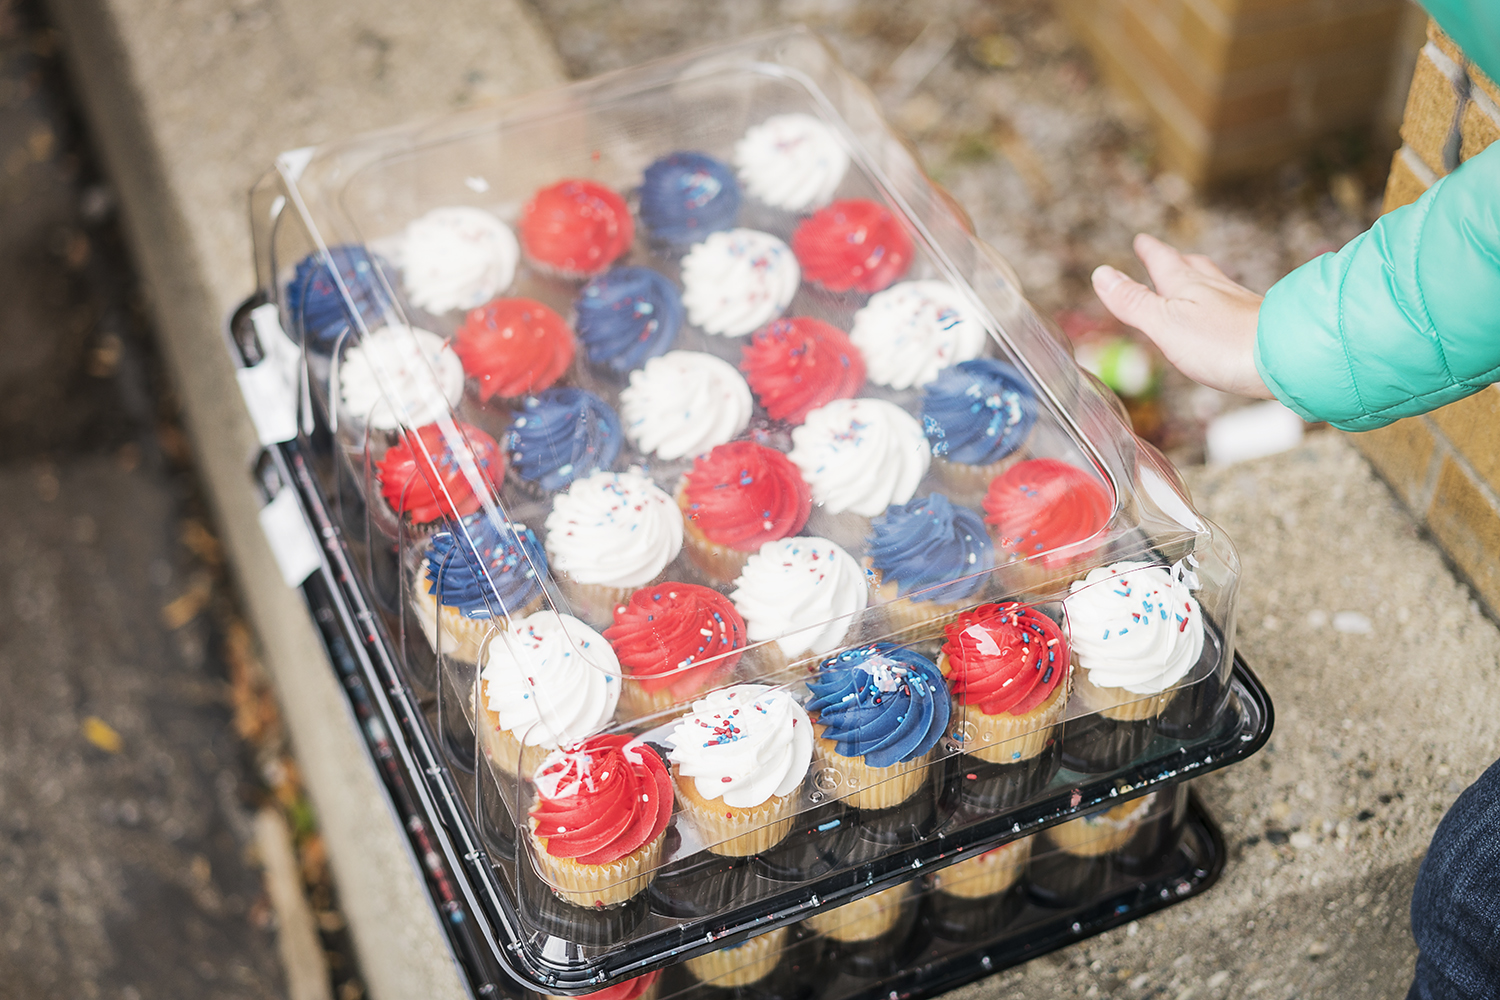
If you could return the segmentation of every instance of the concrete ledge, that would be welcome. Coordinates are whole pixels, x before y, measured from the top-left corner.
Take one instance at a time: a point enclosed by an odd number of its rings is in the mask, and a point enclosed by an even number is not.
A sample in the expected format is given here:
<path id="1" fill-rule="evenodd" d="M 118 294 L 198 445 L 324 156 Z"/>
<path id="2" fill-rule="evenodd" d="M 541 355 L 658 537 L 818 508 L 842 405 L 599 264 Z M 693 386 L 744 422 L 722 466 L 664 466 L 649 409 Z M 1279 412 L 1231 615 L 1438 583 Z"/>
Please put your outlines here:
<path id="1" fill-rule="evenodd" d="M 368 986 L 377 999 L 462 997 L 464 993 L 420 881 L 348 717 L 341 693 L 299 594 L 283 585 L 256 520 L 258 501 L 247 471 L 256 443 L 221 339 L 220 324 L 233 306 L 254 289 L 245 193 L 278 152 L 559 82 L 564 76 L 552 48 L 519 0 L 439 0 L 418 5 L 382 0 L 347 5 L 325 0 L 183 0 L 51 0 L 50 7 L 102 156 L 120 196 L 129 237 L 152 302 L 156 324 L 216 518 L 281 699 L 292 743 L 315 805 Z"/>

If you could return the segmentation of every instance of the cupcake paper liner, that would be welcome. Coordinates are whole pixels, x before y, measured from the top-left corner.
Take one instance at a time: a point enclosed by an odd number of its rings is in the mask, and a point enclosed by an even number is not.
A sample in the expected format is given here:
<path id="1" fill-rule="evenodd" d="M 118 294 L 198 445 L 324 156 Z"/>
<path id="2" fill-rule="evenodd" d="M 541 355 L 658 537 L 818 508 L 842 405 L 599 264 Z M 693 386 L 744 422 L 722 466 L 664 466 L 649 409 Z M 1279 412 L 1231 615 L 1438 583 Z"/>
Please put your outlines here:
<path id="1" fill-rule="evenodd" d="M 600 865 L 581 864 L 574 859 L 553 856 L 546 851 L 546 839 L 533 836 L 533 862 L 539 875 L 561 899 L 574 905 L 587 908 L 623 903 L 646 889 L 660 864 L 666 833 L 664 829 L 656 838 L 620 859 Z"/>
<path id="2" fill-rule="evenodd" d="M 497 715 L 480 698 L 479 727 L 480 743 L 485 755 L 503 777 L 517 779 L 505 787 L 503 782 L 501 790 L 507 803 L 514 803 L 517 792 L 517 783 L 524 767 L 525 773 L 534 773 L 551 749 L 537 745 L 523 745 L 512 731 L 501 728 Z"/>
<path id="3" fill-rule="evenodd" d="M 783 839 L 790 830 L 795 818 L 796 796 L 772 796 L 758 805 L 745 810 L 726 806 L 721 799 L 706 799 L 698 791 L 695 780 L 681 775 L 678 767 L 673 765 L 672 775 L 677 792 L 677 802 L 692 821 L 710 852 L 726 856 L 748 856 L 767 850 Z"/>
<path id="4" fill-rule="evenodd" d="M 1037 757 L 1057 734 L 1056 727 L 1063 715 L 1069 699 L 1071 677 L 1065 677 L 1045 701 L 1030 712 L 1020 715 L 1005 713 L 991 715 L 983 712 L 976 706 L 956 706 L 955 716 L 975 727 L 972 737 L 963 747 L 964 752 L 994 764 L 1009 764 Z M 946 664 L 939 662 L 939 670 Z"/>
<path id="5" fill-rule="evenodd" d="M 847 804 L 858 809 L 878 810 L 892 808 L 909 800 L 923 787 L 936 752 L 935 748 L 916 758 L 885 767 L 873 767 L 866 764 L 864 757 L 845 757 L 838 753 L 835 742 L 822 736 L 825 727 L 815 721 L 814 730 L 816 738 L 814 744 L 815 765 L 834 768 L 841 774 L 841 785 L 849 791 L 839 797 Z"/>
<path id="6" fill-rule="evenodd" d="M 1118 721 L 1141 721 L 1159 716 L 1178 693 L 1175 688 L 1153 695 L 1141 695 L 1122 688 L 1105 688 L 1094 685 L 1089 679 L 1089 670 L 1083 669 L 1074 656 L 1074 691 L 1083 706 L 1108 718 Z"/>
<path id="7" fill-rule="evenodd" d="M 683 536 L 684 550 L 693 566 L 705 577 L 715 584 L 732 584 L 743 570 L 751 552 L 743 552 L 730 546 L 718 544 L 708 538 L 694 520 L 689 517 L 685 509 L 686 500 L 680 489 L 675 498 L 683 514 L 684 531 Z"/>
<path id="8" fill-rule="evenodd" d="M 558 572 L 554 575 L 566 600 L 570 613 L 591 625 L 601 628 L 607 627 L 613 620 L 614 608 L 627 600 L 639 588 L 652 586 L 665 578 L 662 574 L 637 586 L 623 587 L 578 582 L 566 573 Z"/>
<path id="9" fill-rule="evenodd" d="M 1106 811 L 1085 815 L 1048 829 L 1045 833 L 1048 840 L 1064 852 L 1079 857 L 1098 857 L 1119 850 L 1134 835 L 1150 808 L 1149 796 L 1117 805 Z M 1110 814 L 1117 812 L 1123 814 L 1118 818 Z"/>
<path id="10" fill-rule="evenodd" d="M 865 558 L 866 568 L 870 572 L 874 598 L 891 629 L 907 640 L 941 636 L 946 625 L 956 619 L 960 613 L 982 602 L 983 585 L 969 597 L 961 601 L 949 603 L 899 598 L 899 584 L 896 580 L 885 581 L 878 570 L 873 569 Z"/>
<path id="11" fill-rule="evenodd" d="M 716 951 L 686 960 L 682 965 L 699 981 L 715 987 L 726 988 L 750 985 L 768 976 L 776 968 L 788 929 L 783 927 L 749 939 L 740 945 Z"/>
<path id="12" fill-rule="evenodd" d="M 954 462 L 934 454 L 931 464 L 931 470 L 950 496 L 974 499 L 983 495 L 991 481 L 1018 463 L 1025 454 L 1025 440 L 1011 453 L 992 463 L 980 466 Z"/>
<path id="13" fill-rule="evenodd" d="M 1032 837 L 1025 837 L 958 863 L 934 873 L 932 883 L 934 889 L 950 896 L 967 899 L 975 899 L 997 895 L 1005 891 L 1018 882 L 1031 855 Z"/>
<path id="14" fill-rule="evenodd" d="M 909 893 L 909 883 L 904 883 L 851 902 L 818 913 L 804 919 L 805 925 L 833 940 L 844 942 L 867 941 L 881 936 L 894 926 L 900 914 L 902 904 Z"/>

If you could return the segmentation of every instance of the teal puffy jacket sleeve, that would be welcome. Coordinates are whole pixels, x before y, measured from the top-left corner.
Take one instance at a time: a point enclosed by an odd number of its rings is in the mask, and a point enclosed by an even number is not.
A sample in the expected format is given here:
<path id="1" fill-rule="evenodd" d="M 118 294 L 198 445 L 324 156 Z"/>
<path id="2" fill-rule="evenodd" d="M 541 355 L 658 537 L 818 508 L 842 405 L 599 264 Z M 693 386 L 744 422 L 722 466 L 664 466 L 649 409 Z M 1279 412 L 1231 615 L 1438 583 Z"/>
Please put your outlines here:
<path id="1" fill-rule="evenodd" d="M 1499 142 L 1432 186 L 1416 203 L 1384 215 L 1372 228 L 1336 253 L 1325 254 L 1294 271 L 1271 288 L 1260 310 L 1255 356 L 1256 368 L 1275 395 L 1307 420 L 1326 421 L 1346 430 L 1369 430 L 1452 402 L 1500 380 L 1500 146 Z"/>

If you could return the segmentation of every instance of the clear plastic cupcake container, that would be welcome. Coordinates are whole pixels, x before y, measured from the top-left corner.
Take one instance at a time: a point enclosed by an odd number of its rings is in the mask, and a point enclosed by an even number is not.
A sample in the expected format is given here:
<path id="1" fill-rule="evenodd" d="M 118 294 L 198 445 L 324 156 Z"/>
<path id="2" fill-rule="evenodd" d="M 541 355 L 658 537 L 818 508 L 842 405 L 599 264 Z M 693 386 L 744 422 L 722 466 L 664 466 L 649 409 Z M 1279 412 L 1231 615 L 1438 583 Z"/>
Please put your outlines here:
<path id="1" fill-rule="evenodd" d="M 732 942 L 712 952 L 611 989 L 651 989 L 654 997 L 711 1000 L 728 997 L 774 1000 L 851 1000 L 858 997 L 930 995 L 1199 892 L 1215 879 L 1223 862 L 1223 844 L 1181 783 L 1086 813 L 1045 833 L 974 852 L 949 867 L 841 905 L 825 904 L 789 927 Z"/>
<path id="2" fill-rule="evenodd" d="M 300 439 L 313 485 L 393 663 L 422 708 L 415 737 L 438 747 L 460 796 L 451 819 L 475 835 L 467 873 L 512 975 L 557 995 L 623 981 L 767 920 L 786 928 L 799 905 L 848 891 L 886 900 L 917 872 L 1108 800 L 1252 753 L 1269 722 L 1269 703 L 1233 657 L 1238 561 L 1229 539 L 1197 513 L 1170 463 L 1133 436 L 1109 394 L 1083 373 L 1019 293 L 1011 274 L 881 119 L 871 98 L 808 33 L 786 32 L 445 119 L 285 155 L 251 195 L 260 285 L 300 355 Z"/>

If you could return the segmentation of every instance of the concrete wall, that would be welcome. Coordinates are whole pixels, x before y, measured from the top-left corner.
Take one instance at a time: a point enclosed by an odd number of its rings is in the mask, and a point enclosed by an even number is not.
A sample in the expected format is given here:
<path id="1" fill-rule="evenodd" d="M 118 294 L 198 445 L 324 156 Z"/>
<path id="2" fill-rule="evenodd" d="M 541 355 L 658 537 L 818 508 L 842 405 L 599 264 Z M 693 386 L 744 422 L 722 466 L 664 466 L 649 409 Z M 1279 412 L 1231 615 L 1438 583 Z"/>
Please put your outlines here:
<path id="1" fill-rule="evenodd" d="M 1381 430 L 1354 436 L 1358 447 L 1430 531 L 1493 612 L 1500 615 L 1500 388 L 1492 387 L 1428 415 L 1403 420 Z M 1500 137 L 1500 88 L 1467 62 L 1461 50 L 1431 23 L 1409 94 L 1401 133 L 1404 144 L 1395 156 L 1383 206 L 1387 212 L 1415 201 L 1430 185 Z"/>

